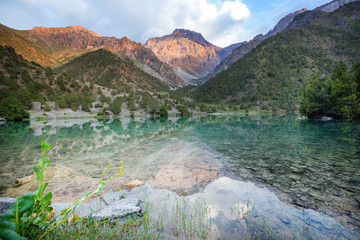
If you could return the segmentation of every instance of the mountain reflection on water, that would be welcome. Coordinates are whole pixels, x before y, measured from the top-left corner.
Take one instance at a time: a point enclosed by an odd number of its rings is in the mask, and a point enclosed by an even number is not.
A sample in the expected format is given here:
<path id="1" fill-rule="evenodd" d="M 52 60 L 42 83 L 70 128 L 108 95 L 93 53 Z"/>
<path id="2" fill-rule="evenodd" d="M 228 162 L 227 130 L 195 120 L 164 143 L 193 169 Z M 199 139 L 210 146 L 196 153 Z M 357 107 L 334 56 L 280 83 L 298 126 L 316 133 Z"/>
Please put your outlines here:
<path id="1" fill-rule="evenodd" d="M 51 166 L 57 166 L 52 177 L 61 179 L 54 184 L 53 196 L 57 194 L 60 201 L 67 197 L 65 189 L 67 185 L 74 186 L 76 194 L 70 197 L 77 198 L 89 189 L 83 189 L 69 179 L 62 181 L 61 173 L 73 171 L 69 174 L 64 174 L 64 178 L 71 176 L 78 181 L 91 182 L 90 179 L 100 178 L 103 170 L 110 163 L 114 165 L 110 172 L 114 174 L 119 161 L 123 161 L 126 171 L 125 175 L 108 187 L 108 191 L 119 189 L 134 180 L 141 180 L 149 183 L 152 187 L 169 189 L 183 195 L 193 194 L 205 188 L 207 184 L 220 177 L 226 176 L 239 180 L 249 180 L 261 186 L 266 186 L 273 191 L 283 200 L 301 207 L 309 208 L 328 214 L 349 228 L 360 230 L 360 121 L 332 121 L 328 122 L 304 120 L 298 119 L 296 115 L 249 117 L 221 116 L 213 116 L 193 118 L 159 119 L 135 119 L 125 118 L 120 120 L 100 121 L 94 119 L 60 120 L 49 122 L 8 122 L 0 126 L 0 174 L 2 179 L 0 186 L 2 195 L 20 194 L 12 187 L 17 179 L 33 174 L 33 168 L 41 154 L 40 142 L 45 140 L 54 146 L 48 155 Z M 31 186 L 20 190 L 28 192 Z"/>

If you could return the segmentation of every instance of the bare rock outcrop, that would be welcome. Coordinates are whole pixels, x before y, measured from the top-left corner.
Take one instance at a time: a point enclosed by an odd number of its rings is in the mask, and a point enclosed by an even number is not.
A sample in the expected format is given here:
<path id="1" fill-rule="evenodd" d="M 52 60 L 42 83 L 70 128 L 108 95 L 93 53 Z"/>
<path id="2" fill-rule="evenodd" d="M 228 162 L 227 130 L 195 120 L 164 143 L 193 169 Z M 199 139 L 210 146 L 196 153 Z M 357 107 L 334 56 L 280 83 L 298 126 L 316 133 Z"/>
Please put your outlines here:
<path id="1" fill-rule="evenodd" d="M 193 80 L 204 76 L 210 72 L 220 63 L 221 59 L 219 53 L 222 48 L 216 46 L 205 40 L 203 36 L 199 33 L 188 30 L 180 29 L 176 29 L 173 33 L 162 37 L 151 38 L 146 41 L 145 46 L 152 50 L 159 59 L 173 67 L 176 73 L 186 81 L 192 83 Z"/>

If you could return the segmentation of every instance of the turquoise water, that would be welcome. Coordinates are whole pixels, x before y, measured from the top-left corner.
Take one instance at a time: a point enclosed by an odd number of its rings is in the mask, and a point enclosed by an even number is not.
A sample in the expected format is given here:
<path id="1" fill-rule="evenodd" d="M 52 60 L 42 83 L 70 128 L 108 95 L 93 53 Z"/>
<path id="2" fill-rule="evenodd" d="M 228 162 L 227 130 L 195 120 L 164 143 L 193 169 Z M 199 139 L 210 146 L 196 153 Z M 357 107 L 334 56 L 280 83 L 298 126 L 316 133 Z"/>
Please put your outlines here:
<path id="1" fill-rule="evenodd" d="M 126 169 L 125 179 L 138 179 L 149 182 L 154 187 L 171 189 L 181 194 L 190 194 L 200 190 L 208 183 L 222 176 L 227 176 L 234 179 L 247 180 L 268 188 L 275 192 L 282 200 L 300 207 L 308 208 L 328 214 L 349 227 L 360 230 L 360 121 L 331 121 L 327 122 L 299 119 L 296 115 L 248 117 L 216 116 L 187 119 L 126 119 L 109 121 L 85 120 L 59 120 L 51 122 L 8 122 L 0 126 L 0 174 L 1 178 L 0 189 L 2 194 L 15 183 L 16 179 L 32 174 L 34 165 L 41 154 L 40 142 L 45 140 L 55 146 L 49 153 L 51 164 L 70 168 L 81 174 L 94 178 L 101 178 L 102 170 L 110 163 L 115 164 L 122 160 Z"/>

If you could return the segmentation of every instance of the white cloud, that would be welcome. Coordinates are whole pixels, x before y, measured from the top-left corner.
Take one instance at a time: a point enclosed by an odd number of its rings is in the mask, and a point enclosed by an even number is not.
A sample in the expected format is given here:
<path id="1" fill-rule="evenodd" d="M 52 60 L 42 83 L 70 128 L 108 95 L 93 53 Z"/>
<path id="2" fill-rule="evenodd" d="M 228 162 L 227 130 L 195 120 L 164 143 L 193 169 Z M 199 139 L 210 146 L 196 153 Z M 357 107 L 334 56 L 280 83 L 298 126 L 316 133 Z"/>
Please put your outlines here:
<path id="1" fill-rule="evenodd" d="M 249 9 L 240 0 L 230 1 L 225 1 L 219 4 L 210 3 L 206 0 L 180 0 L 166 1 L 162 1 L 160 9 L 161 14 L 159 18 L 155 14 L 153 23 L 159 28 L 170 33 L 176 28 L 184 28 L 196 31 L 202 33 L 207 40 L 219 46 L 226 46 L 237 41 L 239 37 L 238 35 L 242 30 L 244 24 L 244 20 L 250 15 Z M 146 39 L 142 39 L 143 42 Z"/>
<path id="2" fill-rule="evenodd" d="M 220 11 L 222 13 L 229 13 L 231 17 L 235 20 L 240 20 L 249 16 L 250 14 L 250 12 L 246 5 L 238 1 L 233 2 L 229 1 L 227 1 L 223 3 Z"/>
<path id="3" fill-rule="evenodd" d="M 175 28 L 184 28 L 202 33 L 207 40 L 219 46 L 226 46 L 238 41 L 240 32 L 244 32 L 244 20 L 251 14 L 246 5 L 239 0 L 214 1 L 206 0 L 111 0 L 104 1 L 92 0 L 18 0 L 13 1 L 8 1 L 13 7 L 18 6 L 12 11 L 22 11 L 34 17 L 33 26 L 40 25 L 47 27 L 58 26 L 80 25 L 88 28 L 104 36 L 112 36 L 121 37 L 126 36 L 135 41 L 144 43 L 149 37 L 161 36 L 166 34 L 170 34 Z M 26 26 L 32 24 L 28 22 Z"/>

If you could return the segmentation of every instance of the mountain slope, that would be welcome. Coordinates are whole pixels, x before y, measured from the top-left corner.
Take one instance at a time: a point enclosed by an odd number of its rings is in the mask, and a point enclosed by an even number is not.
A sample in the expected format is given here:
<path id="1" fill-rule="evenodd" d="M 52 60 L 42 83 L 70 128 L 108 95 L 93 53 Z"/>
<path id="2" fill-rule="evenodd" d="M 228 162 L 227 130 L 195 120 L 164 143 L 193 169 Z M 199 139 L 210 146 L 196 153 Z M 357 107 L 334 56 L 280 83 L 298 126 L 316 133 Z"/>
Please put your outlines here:
<path id="1" fill-rule="evenodd" d="M 321 6 L 320 6 L 312 11 L 308 11 L 307 9 L 303 9 L 289 14 L 281 19 L 274 28 L 264 35 L 260 34 L 255 37 L 250 41 L 241 45 L 237 48 L 232 51 L 230 55 L 223 60 L 221 62 L 213 71 L 203 78 L 199 79 L 199 83 L 201 84 L 207 81 L 221 72 L 225 70 L 232 64 L 241 58 L 248 53 L 253 49 L 262 41 L 281 32 L 286 31 L 300 27 L 316 18 L 322 12 L 330 12 L 334 11 L 345 4 L 350 2 L 359 1 L 357 0 L 335 0 Z"/>
<path id="2" fill-rule="evenodd" d="M 302 13 L 307 11 L 307 9 L 304 9 L 291 13 L 281 19 L 274 28 L 264 35 L 260 34 L 256 36 L 248 42 L 243 43 L 239 46 L 231 51 L 229 55 L 224 58 L 219 65 L 216 66 L 212 72 L 200 79 L 199 78 L 199 83 L 203 83 L 207 81 L 212 77 L 227 69 L 228 67 L 253 49 L 262 41 L 285 30 L 289 23 L 298 15 Z"/>
<path id="3" fill-rule="evenodd" d="M 339 60 L 352 64 L 360 60 L 359 52 L 360 48 L 360 2 L 355 2 L 344 6 L 332 13 L 324 13 L 316 19 L 298 29 L 278 34 L 261 42 L 258 46 L 228 68 L 198 88 L 195 93 L 197 99 L 204 102 L 231 102 L 239 104 L 245 107 L 260 107 L 266 109 L 295 109 L 299 101 L 299 97 L 303 83 L 307 81 L 311 75 L 319 71 L 323 74 L 328 74 Z"/>
<path id="4" fill-rule="evenodd" d="M 31 108 L 31 102 L 40 102 L 44 105 L 46 101 L 56 102 L 56 105 L 63 108 L 70 108 L 77 109 L 81 104 L 84 111 L 89 111 L 92 101 L 92 97 L 96 90 L 91 90 L 87 84 L 73 79 L 65 74 L 56 74 L 49 68 L 45 68 L 34 62 L 30 62 L 26 60 L 20 55 L 16 54 L 14 48 L 8 46 L 4 47 L 0 46 L 0 101 L 8 97 L 13 97 L 20 101 L 23 106 L 27 109 Z"/>
<path id="5" fill-rule="evenodd" d="M 37 33 L 30 30 L 25 30 L 23 31 L 12 29 L 1 24 L 0 25 L 0 46 L 11 46 L 15 49 L 17 53 L 22 55 L 27 60 L 36 62 L 44 66 L 50 66 L 59 65 L 86 52 L 86 50 L 82 49 L 74 49 L 68 48 L 61 46 L 52 44 L 36 34 Z"/>
<path id="6" fill-rule="evenodd" d="M 226 58 L 226 57 L 230 55 L 233 50 L 241 46 L 241 45 L 246 43 L 246 40 L 245 42 L 241 42 L 233 44 L 230 45 L 221 49 L 218 53 L 221 59 L 222 60 Z"/>
<path id="7" fill-rule="evenodd" d="M 181 77 L 187 82 L 192 83 L 196 79 L 205 75 L 213 70 L 215 66 L 219 64 L 221 59 L 219 53 L 222 49 L 214 45 L 205 40 L 203 36 L 199 33 L 182 29 L 176 29 L 172 34 L 161 37 L 151 38 L 146 41 L 145 46 L 152 50 L 160 60 L 169 64 L 177 73 Z M 225 51 L 222 55 L 226 54 Z"/>
<path id="8" fill-rule="evenodd" d="M 140 89 L 154 91 L 169 90 L 169 86 L 156 78 L 146 73 L 137 67 L 128 57 L 124 56 L 119 57 L 112 53 L 104 49 L 100 49 L 95 51 L 87 53 L 67 63 L 56 69 L 57 72 L 63 72 L 76 79 L 81 79 L 85 81 L 121 91 L 122 92 L 127 92 L 131 90 L 138 90 Z"/>
<path id="9" fill-rule="evenodd" d="M 125 37 L 119 39 L 112 37 L 103 37 L 85 28 L 77 26 L 61 28 L 52 28 L 36 27 L 30 30 L 19 31 L 0 25 L 0 44 L 4 46 L 6 45 L 13 46 L 18 54 L 22 54 L 26 60 L 37 62 L 45 66 L 58 66 L 87 52 L 96 50 L 101 48 L 105 48 L 115 53 L 124 54 L 133 60 L 138 66 L 152 75 L 168 83 L 173 86 L 180 86 L 184 85 L 183 80 L 176 75 L 171 67 L 159 60 L 152 51 L 140 44 L 130 40 Z"/>

